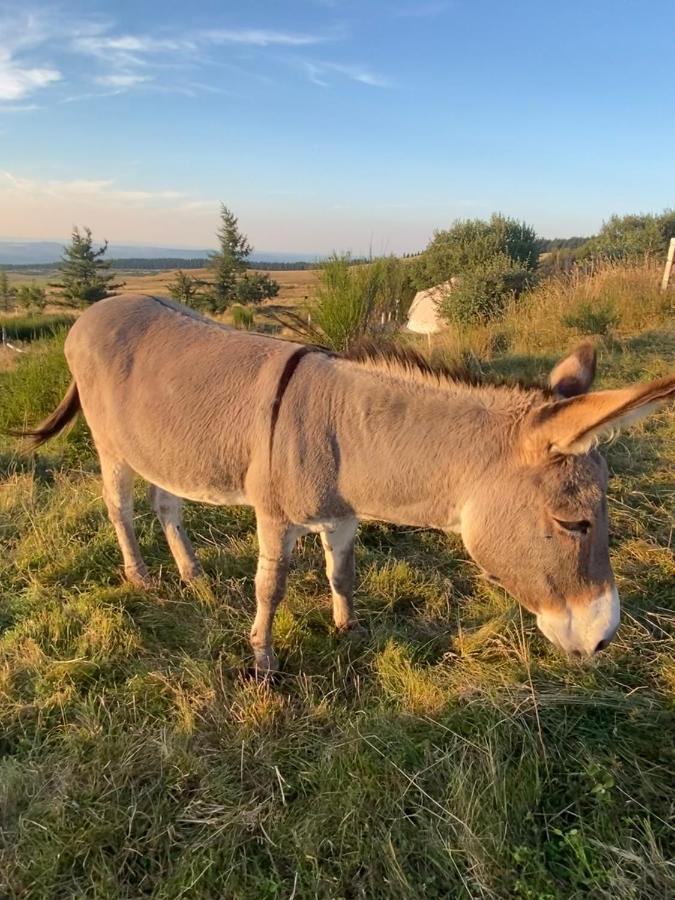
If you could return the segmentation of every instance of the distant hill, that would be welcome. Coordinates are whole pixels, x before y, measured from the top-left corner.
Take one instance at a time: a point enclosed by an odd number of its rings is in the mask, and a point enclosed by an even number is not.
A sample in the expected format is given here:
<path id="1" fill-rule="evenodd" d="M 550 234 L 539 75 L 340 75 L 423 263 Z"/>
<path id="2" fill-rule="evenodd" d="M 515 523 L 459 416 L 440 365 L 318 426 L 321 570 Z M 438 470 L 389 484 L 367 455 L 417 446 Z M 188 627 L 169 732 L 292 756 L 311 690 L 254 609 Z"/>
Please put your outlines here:
<path id="1" fill-rule="evenodd" d="M 21 265 L 40 265 L 53 264 L 61 259 L 64 243 L 53 241 L 20 241 L 0 240 L 0 265 L 10 266 Z M 113 259 L 121 265 L 121 260 L 132 260 L 136 263 L 148 260 L 170 260 L 174 267 L 181 264 L 181 260 L 204 260 L 212 250 L 208 249 L 185 249 L 111 243 L 108 250 L 108 258 Z M 290 263 L 300 261 L 313 262 L 320 258 L 319 254 L 309 253 L 302 254 L 292 253 L 259 251 L 251 254 L 250 262 L 281 263 Z"/>

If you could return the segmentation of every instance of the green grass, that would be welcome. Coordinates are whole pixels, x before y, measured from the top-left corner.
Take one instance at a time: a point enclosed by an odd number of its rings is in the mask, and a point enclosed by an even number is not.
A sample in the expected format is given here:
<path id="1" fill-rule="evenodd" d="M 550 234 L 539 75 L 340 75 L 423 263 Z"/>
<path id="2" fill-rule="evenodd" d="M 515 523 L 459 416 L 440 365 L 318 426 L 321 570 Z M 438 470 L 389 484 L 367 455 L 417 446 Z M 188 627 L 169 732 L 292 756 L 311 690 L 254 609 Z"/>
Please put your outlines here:
<path id="1" fill-rule="evenodd" d="M 465 898 L 666 898 L 675 892 L 673 797 L 675 766 L 675 563 L 672 550 L 675 411 L 662 411 L 605 448 L 611 467 L 612 556 L 625 609 L 620 635 L 598 662 L 583 665 L 561 658 L 511 600 L 479 580 L 459 541 L 436 533 L 373 524 L 362 528 L 358 545 L 358 611 L 372 633 L 365 643 L 355 646 L 334 636 L 319 540 L 310 536 L 298 546 L 287 601 L 278 614 L 275 639 L 285 673 L 271 686 L 247 679 L 256 553 L 254 518 L 248 509 L 187 507 L 187 523 L 211 586 L 183 590 L 139 485 L 137 526 L 144 555 L 161 578 L 161 587 L 146 594 L 121 583 L 119 550 L 102 506 L 96 463 L 81 425 L 33 459 L 20 459 L 5 441 L 0 505 L 0 896 L 28 898 Z M 68 382 L 58 339 L 39 343 L 15 371 L 0 376 L 0 421 L 4 427 L 40 418 Z M 675 368 L 675 333 L 660 325 L 607 339 L 601 347 L 601 386 L 657 376 Z M 501 371 L 546 372 L 553 350 L 539 345 L 530 353 L 494 355 L 491 365 Z"/>
<path id="2" fill-rule="evenodd" d="M 4 331 L 8 340 L 33 341 L 43 337 L 52 337 L 71 326 L 75 320 L 75 316 L 67 315 L 52 315 L 26 314 L 24 315 L 0 317 L 0 329 Z"/>

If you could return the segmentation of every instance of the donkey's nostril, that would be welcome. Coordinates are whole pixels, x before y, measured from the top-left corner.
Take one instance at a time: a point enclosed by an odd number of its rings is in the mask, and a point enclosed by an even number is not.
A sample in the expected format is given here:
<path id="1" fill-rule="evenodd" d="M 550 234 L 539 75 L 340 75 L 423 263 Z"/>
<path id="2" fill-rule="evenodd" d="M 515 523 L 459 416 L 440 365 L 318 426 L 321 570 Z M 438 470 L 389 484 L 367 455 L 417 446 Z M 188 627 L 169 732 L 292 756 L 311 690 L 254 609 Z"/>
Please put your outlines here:
<path id="1" fill-rule="evenodd" d="M 603 639 L 597 645 L 594 651 L 594 655 L 602 651 L 607 648 L 610 642 L 609 640 Z"/>
<path id="2" fill-rule="evenodd" d="M 571 656 L 576 658 L 580 658 L 582 655 L 581 651 L 577 650 L 572 650 L 571 652 Z"/>

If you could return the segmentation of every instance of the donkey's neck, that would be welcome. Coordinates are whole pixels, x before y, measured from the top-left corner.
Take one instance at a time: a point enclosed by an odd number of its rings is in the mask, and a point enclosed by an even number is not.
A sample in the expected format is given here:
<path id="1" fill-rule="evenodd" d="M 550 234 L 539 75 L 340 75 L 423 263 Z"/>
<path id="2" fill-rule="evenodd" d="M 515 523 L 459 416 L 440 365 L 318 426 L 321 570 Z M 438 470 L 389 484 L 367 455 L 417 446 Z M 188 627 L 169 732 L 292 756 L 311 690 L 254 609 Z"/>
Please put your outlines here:
<path id="1" fill-rule="evenodd" d="M 509 444 L 516 424 L 536 399 L 536 394 L 506 387 L 480 387 L 458 384 L 449 389 L 427 384 L 415 384 L 369 372 L 352 372 L 353 378 L 335 379 L 339 394 L 337 432 L 343 460 L 341 467 L 341 489 L 359 517 L 384 520 L 394 523 L 455 530 L 459 528 L 462 507 L 482 480 L 493 475 Z"/>

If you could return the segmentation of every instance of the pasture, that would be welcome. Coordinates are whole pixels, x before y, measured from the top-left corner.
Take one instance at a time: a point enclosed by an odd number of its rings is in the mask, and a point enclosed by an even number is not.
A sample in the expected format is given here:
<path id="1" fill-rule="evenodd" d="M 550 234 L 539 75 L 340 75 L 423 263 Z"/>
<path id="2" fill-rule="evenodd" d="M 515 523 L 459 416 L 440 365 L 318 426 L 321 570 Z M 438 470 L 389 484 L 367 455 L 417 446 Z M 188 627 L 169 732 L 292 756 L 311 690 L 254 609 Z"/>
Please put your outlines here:
<path id="1" fill-rule="evenodd" d="M 609 649 L 589 664 L 565 659 L 537 632 L 533 619 L 503 592 L 480 579 L 456 536 L 376 524 L 362 526 L 357 545 L 357 609 L 371 636 L 359 645 L 334 635 L 320 540 L 306 537 L 296 549 L 287 600 L 276 615 L 275 644 L 284 672 L 271 684 L 248 677 L 256 547 L 253 515 L 246 509 L 186 505 L 186 525 L 208 577 L 195 587 L 182 587 L 144 492 L 137 487 L 137 528 L 144 556 L 162 582 L 152 591 L 139 591 L 121 581 L 119 550 L 101 499 L 96 460 L 83 422 L 34 457 L 22 458 L 8 437 L 0 444 L 0 895 L 15 898 L 394 898 L 665 898 L 675 893 L 674 784 L 675 772 L 675 409 L 661 411 L 604 447 L 610 468 L 611 553 L 623 605 L 623 626 Z M 659 377 L 675 369 L 675 330 L 669 306 L 650 267 L 624 267 L 577 281 L 547 282 L 497 323 L 439 336 L 435 352 L 462 357 L 486 371 L 542 376 L 579 335 L 561 319 L 591 303 L 612 302 L 616 325 L 599 339 L 599 388 Z M 59 334 L 37 338 L 21 360 L 0 367 L 0 428 L 36 421 L 55 406 L 68 383 Z"/>
<path id="2" fill-rule="evenodd" d="M 294 306 L 304 303 L 317 281 L 317 269 L 307 269 L 305 270 L 272 270 L 267 273 L 279 284 L 280 290 L 278 295 L 274 300 L 275 304 Z M 154 294 L 169 297 L 169 284 L 176 279 L 177 269 L 157 270 L 115 269 L 115 279 L 124 283 L 124 291 Z M 55 292 L 49 290 L 50 282 L 58 281 L 58 270 L 55 268 L 46 272 L 42 269 L 33 272 L 19 269 L 8 269 L 8 278 L 11 285 L 16 286 L 21 284 L 35 282 L 45 287 L 48 291 L 48 300 L 53 301 Z M 208 279 L 212 273 L 207 269 L 191 269 L 186 271 L 195 279 Z"/>

